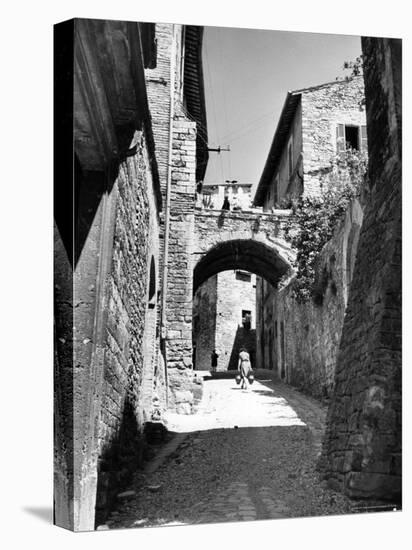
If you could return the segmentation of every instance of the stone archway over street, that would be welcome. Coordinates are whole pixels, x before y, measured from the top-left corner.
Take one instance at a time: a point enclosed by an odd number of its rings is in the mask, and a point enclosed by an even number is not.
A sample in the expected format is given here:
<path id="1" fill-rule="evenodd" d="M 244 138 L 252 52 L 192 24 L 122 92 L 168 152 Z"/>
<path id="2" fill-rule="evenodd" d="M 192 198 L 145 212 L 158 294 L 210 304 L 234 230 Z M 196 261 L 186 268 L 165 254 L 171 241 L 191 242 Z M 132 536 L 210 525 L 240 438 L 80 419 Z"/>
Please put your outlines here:
<path id="1" fill-rule="evenodd" d="M 285 239 L 284 234 L 285 225 L 290 213 L 268 214 L 249 212 L 199 211 L 195 215 L 195 239 L 193 287 L 194 292 L 209 277 L 221 271 L 229 269 L 244 269 L 255 273 L 264 278 L 275 287 L 282 277 L 290 277 L 293 272 L 291 263 L 294 257 L 294 253 Z"/>
<path id="2" fill-rule="evenodd" d="M 230 269 L 243 269 L 257 274 L 276 286 L 282 278 L 289 279 L 293 274 L 292 266 L 294 254 L 285 237 L 285 231 L 290 222 L 291 211 L 284 210 L 271 213 L 263 213 L 259 211 L 243 211 L 205 210 L 196 208 L 193 214 L 180 215 L 180 220 L 175 223 L 185 223 L 185 230 L 181 232 L 182 237 L 174 246 L 171 257 L 175 258 L 174 267 L 175 271 L 169 280 L 167 304 L 168 319 L 167 350 L 168 376 L 171 391 L 169 405 L 183 412 L 191 412 L 195 403 L 193 395 L 196 391 L 191 370 L 192 362 L 192 311 L 193 295 L 197 288 L 210 277 L 218 272 Z M 186 235 L 191 231 L 190 240 Z"/>

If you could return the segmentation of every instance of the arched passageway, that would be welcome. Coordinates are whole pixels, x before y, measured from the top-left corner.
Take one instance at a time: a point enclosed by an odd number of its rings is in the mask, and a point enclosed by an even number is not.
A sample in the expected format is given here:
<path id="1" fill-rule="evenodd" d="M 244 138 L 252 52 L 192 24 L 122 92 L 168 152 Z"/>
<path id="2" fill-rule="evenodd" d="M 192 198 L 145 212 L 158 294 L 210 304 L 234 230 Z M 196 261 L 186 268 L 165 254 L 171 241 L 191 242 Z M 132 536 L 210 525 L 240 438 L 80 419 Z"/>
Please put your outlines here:
<path id="1" fill-rule="evenodd" d="M 276 288 L 282 278 L 289 279 L 293 272 L 292 268 L 283 251 L 263 235 L 259 238 L 237 238 L 217 243 L 204 253 L 194 266 L 193 277 L 193 329 L 192 333 L 193 351 L 193 365 L 196 370 L 210 370 L 220 372 L 236 369 L 239 351 L 244 346 L 251 356 L 253 367 L 257 366 L 256 360 L 257 338 L 257 321 L 256 298 L 257 288 L 261 290 L 260 278 Z M 273 368 L 272 362 L 268 368 Z"/>
<path id="2" fill-rule="evenodd" d="M 249 351 L 254 368 L 256 364 L 257 334 L 256 329 L 257 315 L 256 306 L 257 278 L 261 277 L 275 288 L 282 278 L 288 279 L 292 273 L 292 267 L 283 254 L 269 241 L 265 242 L 261 234 L 261 240 L 254 238 L 240 238 L 219 242 L 202 255 L 195 265 L 193 273 L 193 329 L 192 333 L 193 353 L 193 367 L 197 370 L 209 370 L 220 372 L 236 369 L 239 351 L 243 347 Z"/>
<path id="3" fill-rule="evenodd" d="M 226 270 L 243 270 L 254 273 L 259 276 L 265 279 L 275 287 L 283 277 L 288 277 L 292 275 L 292 267 L 285 255 L 272 243 L 266 243 L 253 239 L 234 239 L 218 243 L 206 252 L 202 256 L 195 265 L 193 275 L 193 292 L 196 292 L 200 285 L 213 275 Z"/>

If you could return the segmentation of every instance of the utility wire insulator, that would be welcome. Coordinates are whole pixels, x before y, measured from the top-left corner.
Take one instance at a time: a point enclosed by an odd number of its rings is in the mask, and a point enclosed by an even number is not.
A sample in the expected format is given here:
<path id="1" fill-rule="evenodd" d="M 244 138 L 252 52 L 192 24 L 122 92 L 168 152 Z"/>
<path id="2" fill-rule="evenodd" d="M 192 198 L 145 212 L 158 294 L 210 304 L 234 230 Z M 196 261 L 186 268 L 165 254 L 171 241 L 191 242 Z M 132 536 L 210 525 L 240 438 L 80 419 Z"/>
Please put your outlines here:
<path id="1" fill-rule="evenodd" d="M 229 151 L 230 153 L 230 147 L 228 146 L 225 148 L 220 146 L 216 148 L 208 148 L 207 150 L 210 152 L 216 152 L 220 154 L 221 151 Z"/>

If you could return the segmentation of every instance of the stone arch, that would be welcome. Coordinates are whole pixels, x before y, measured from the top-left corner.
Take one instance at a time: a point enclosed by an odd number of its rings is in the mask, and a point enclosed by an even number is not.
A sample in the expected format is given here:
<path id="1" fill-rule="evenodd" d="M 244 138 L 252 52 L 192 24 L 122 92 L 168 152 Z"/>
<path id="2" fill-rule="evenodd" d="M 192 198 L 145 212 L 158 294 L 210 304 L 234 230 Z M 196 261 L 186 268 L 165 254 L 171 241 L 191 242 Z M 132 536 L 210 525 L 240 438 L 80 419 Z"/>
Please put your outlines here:
<path id="1" fill-rule="evenodd" d="M 286 248 L 267 239 L 258 239 L 237 235 L 226 240 L 223 236 L 206 251 L 202 255 L 195 265 L 193 272 L 193 293 L 197 290 L 203 282 L 212 276 L 222 271 L 233 269 L 241 269 L 252 272 L 268 281 L 271 285 L 276 286 L 283 277 L 291 277 L 293 273 L 290 258 Z"/>

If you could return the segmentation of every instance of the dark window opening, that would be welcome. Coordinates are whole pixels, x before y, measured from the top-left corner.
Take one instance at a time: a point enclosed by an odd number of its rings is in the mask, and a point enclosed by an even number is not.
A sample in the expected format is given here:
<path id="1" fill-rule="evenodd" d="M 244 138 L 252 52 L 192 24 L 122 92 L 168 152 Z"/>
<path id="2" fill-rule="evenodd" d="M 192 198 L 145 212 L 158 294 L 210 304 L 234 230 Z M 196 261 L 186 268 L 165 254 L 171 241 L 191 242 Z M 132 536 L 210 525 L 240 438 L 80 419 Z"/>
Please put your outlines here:
<path id="1" fill-rule="evenodd" d="M 338 124 L 336 129 L 337 147 L 337 152 L 339 153 L 348 149 L 351 149 L 359 151 L 367 151 L 367 133 L 365 125 L 359 126 L 350 125 Z"/>
<path id="2" fill-rule="evenodd" d="M 355 126 L 345 126 L 345 135 L 346 149 L 350 148 L 355 150 L 359 150 L 359 127 Z"/>
<path id="3" fill-rule="evenodd" d="M 251 281 L 251 274 L 248 272 L 243 271 L 239 270 L 236 270 L 235 274 L 235 278 L 242 281 L 249 282 Z"/>
<path id="4" fill-rule="evenodd" d="M 252 317 L 251 315 L 251 311 L 246 310 L 242 310 L 242 324 L 243 326 L 246 330 L 250 330 L 251 326 Z"/>

